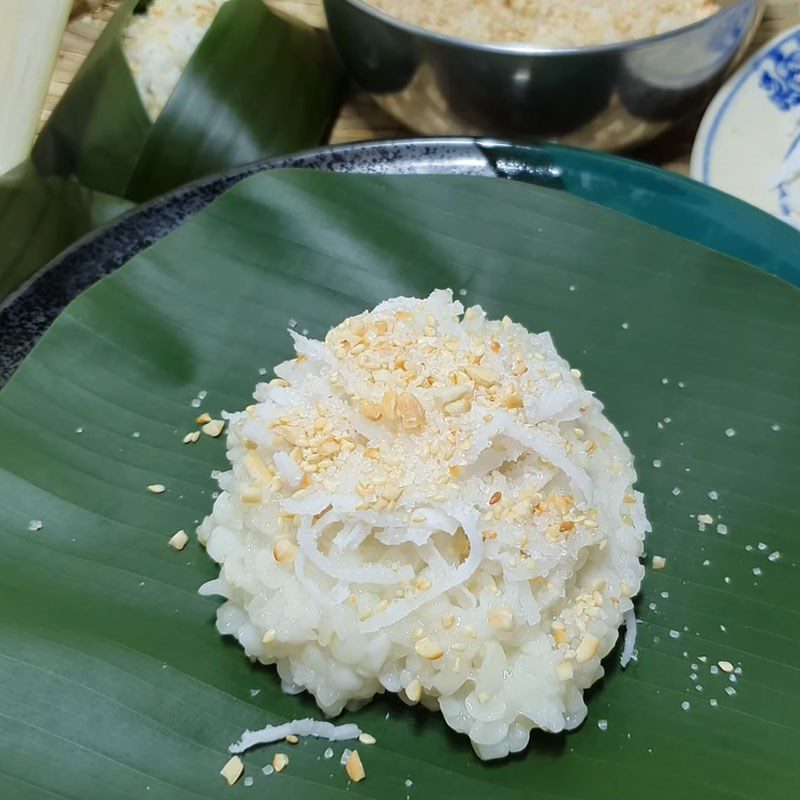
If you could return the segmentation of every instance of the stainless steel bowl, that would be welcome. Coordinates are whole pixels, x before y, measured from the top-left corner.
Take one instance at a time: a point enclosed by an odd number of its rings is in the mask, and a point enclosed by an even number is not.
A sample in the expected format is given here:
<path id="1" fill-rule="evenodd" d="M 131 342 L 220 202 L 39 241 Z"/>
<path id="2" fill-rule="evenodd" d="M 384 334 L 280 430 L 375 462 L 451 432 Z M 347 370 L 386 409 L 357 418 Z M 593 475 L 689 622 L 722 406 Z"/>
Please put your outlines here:
<path id="1" fill-rule="evenodd" d="M 373 95 L 380 105 L 412 130 L 425 135 L 488 135 L 519 139 L 548 139 L 584 147 L 615 150 L 645 142 L 705 106 L 752 38 L 763 12 L 764 0 L 722 0 L 723 8 L 708 19 L 658 36 L 603 46 L 568 48 L 487 45 L 441 35 L 400 21 L 359 0 L 324 0 L 331 34 L 345 64 L 358 84 Z"/>

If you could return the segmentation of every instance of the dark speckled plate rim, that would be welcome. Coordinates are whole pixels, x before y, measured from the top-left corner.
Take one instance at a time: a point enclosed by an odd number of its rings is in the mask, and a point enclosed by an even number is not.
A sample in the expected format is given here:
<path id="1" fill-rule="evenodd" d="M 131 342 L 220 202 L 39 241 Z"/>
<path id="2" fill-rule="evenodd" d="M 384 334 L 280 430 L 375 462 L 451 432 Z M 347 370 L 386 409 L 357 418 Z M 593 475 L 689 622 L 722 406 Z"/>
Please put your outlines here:
<path id="1" fill-rule="evenodd" d="M 608 167 L 610 159 L 650 180 L 673 185 L 678 180 L 688 192 L 713 192 L 726 204 L 739 203 L 735 199 L 690 180 L 625 159 L 550 145 L 517 146 L 496 140 L 451 137 L 362 142 L 327 147 L 260 162 L 191 183 L 145 205 L 133 209 L 103 228 L 88 235 L 67 249 L 0 305 L 0 388 L 5 384 L 38 340 L 72 299 L 183 223 L 241 180 L 259 172 L 285 168 L 296 168 L 379 174 L 455 174 L 523 180 L 558 189 L 574 190 L 561 181 L 558 155 L 581 153 L 582 159 Z M 523 151 L 529 156 L 523 175 L 511 170 L 495 156 L 505 148 L 518 153 Z M 591 193 L 574 192 L 592 200 Z M 600 198 L 595 201 L 610 206 Z"/>

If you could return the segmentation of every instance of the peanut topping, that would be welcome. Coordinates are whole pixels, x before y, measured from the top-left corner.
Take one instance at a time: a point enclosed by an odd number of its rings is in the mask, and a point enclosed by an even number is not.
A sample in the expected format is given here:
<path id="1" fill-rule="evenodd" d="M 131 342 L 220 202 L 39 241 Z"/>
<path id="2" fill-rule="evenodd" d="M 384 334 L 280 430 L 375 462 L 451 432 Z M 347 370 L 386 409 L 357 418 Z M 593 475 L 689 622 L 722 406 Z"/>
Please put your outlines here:
<path id="1" fill-rule="evenodd" d="M 397 399 L 396 409 L 404 428 L 408 430 L 412 430 L 424 425 L 426 417 L 422 406 L 417 398 L 409 392 L 403 392 Z"/>

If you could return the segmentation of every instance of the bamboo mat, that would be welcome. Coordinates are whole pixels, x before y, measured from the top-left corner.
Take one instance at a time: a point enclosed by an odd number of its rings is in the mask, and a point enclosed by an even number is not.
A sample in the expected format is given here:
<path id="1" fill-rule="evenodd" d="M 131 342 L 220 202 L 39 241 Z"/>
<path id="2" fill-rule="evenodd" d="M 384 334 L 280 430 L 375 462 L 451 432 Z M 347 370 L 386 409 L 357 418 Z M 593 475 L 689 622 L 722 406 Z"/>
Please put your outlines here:
<path id="1" fill-rule="evenodd" d="M 76 0 L 76 11 L 65 33 L 46 104 L 42 114 L 42 123 L 46 120 L 121 0 Z M 332 132 L 331 141 L 335 143 L 361 140 L 394 138 L 412 135 L 378 107 L 370 98 L 362 93 L 355 93 L 344 106 Z M 662 137 L 657 143 L 635 152 L 633 156 L 688 175 L 691 146 L 697 124 L 696 120 Z M 756 48 L 783 30 L 800 23 L 800 0 L 768 0 L 765 15 L 752 47 Z M 314 24 L 325 25 L 321 0 L 266 0 L 268 5 L 294 14 Z"/>

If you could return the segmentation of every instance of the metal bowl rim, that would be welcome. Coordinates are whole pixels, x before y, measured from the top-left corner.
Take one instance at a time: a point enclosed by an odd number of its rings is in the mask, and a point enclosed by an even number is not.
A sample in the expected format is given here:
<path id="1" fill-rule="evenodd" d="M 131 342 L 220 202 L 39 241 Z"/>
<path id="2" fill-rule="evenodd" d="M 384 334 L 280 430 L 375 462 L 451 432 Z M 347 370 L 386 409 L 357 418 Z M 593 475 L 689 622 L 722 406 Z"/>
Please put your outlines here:
<path id="1" fill-rule="evenodd" d="M 414 24 L 405 22 L 377 8 L 364 0 L 340 0 L 343 2 L 390 26 L 405 32 L 447 46 L 469 49 L 482 53 L 516 56 L 556 56 L 602 54 L 617 51 L 629 51 L 677 38 L 688 32 L 699 29 L 734 12 L 747 5 L 754 4 L 757 12 L 756 19 L 760 19 L 764 11 L 766 0 L 737 0 L 709 16 L 696 22 L 653 36 L 600 45 L 564 47 L 552 47 L 518 44 L 507 45 L 484 43 L 436 32 Z"/>

